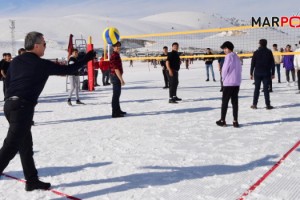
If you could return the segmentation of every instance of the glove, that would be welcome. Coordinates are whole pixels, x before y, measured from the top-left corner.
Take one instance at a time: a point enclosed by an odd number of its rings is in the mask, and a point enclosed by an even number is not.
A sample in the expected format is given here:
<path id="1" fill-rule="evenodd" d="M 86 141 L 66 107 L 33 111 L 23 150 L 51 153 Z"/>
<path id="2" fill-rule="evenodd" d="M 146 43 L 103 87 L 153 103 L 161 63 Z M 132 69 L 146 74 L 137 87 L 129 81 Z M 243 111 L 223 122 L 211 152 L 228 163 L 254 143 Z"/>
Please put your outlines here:
<path id="1" fill-rule="evenodd" d="M 96 52 L 92 50 L 87 53 L 86 54 L 83 59 L 84 62 L 86 63 L 91 60 L 93 60 L 96 56 Z"/>

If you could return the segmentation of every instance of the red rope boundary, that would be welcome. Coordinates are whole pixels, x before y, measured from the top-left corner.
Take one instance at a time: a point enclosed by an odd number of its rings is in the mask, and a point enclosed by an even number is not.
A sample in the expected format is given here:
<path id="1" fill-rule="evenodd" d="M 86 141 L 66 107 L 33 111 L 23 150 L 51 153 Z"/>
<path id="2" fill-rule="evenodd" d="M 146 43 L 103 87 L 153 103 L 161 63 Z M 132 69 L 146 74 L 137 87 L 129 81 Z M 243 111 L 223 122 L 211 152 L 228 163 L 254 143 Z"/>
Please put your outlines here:
<path id="1" fill-rule="evenodd" d="M 63 197 L 65 197 L 72 200 L 81 200 L 81 199 L 68 195 L 53 189 L 49 189 L 50 192 L 51 190 L 51 192 Z M 2 175 L 8 178 L 10 178 L 18 181 L 24 183 L 26 183 L 26 181 L 12 176 L 4 173 L 2 173 Z"/>
<path id="2" fill-rule="evenodd" d="M 290 154 L 300 145 L 300 139 L 283 157 L 268 171 L 255 183 L 245 192 L 244 192 L 238 200 L 245 200 L 246 195 L 247 196 L 257 188 L 271 173 L 275 171 L 275 170 L 289 155 Z"/>

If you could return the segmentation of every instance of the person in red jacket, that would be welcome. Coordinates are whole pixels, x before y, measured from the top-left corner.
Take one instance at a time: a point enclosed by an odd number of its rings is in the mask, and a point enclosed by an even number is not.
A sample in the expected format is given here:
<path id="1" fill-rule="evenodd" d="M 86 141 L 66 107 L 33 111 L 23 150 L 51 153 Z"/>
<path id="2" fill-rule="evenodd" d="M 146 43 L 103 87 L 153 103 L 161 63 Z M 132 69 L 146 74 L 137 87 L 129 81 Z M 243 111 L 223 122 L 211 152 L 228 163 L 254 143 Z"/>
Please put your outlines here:
<path id="1" fill-rule="evenodd" d="M 102 56 L 99 63 L 99 66 L 102 72 L 102 81 L 104 86 L 110 85 L 109 81 L 110 69 L 110 63 L 109 61 L 105 61 L 103 52 L 102 55 Z M 107 60 L 107 57 L 106 58 Z"/>
<path id="2" fill-rule="evenodd" d="M 99 67 L 99 63 L 97 57 L 94 58 L 94 64 L 93 62 L 94 66 L 94 86 L 101 86 L 97 83 L 98 71 Z"/>

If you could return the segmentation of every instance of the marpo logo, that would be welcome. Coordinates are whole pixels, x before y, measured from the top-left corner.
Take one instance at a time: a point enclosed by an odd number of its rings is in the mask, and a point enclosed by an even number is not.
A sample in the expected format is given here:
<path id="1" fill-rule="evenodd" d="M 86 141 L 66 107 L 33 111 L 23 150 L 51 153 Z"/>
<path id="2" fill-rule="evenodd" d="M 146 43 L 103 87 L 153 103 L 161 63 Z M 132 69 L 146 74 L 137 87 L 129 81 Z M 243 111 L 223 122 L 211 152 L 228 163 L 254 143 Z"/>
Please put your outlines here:
<path id="1" fill-rule="evenodd" d="M 269 18 L 267 17 L 261 18 L 263 17 L 257 17 L 259 18 L 252 17 L 251 22 L 252 27 L 256 26 L 263 27 L 281 27 L 288 26 L 292 28 L 300 28 L 300 17 L 297 12 L 297 15 L 294 15 L 290 17 L 286 16 L 277 17 L 273 17 Z"/>

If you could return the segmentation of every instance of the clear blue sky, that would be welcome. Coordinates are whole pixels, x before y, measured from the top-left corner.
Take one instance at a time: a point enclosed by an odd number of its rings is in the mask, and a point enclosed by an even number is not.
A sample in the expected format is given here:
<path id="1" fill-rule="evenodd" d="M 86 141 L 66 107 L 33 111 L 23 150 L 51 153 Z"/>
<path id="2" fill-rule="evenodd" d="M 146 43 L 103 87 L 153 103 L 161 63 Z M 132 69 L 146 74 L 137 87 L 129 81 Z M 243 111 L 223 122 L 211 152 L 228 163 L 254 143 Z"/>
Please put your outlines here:
<path id="1" fill-rule="evenodd" d="M 154 14 L 173 11 L 198 11 L 210 13 L 217 13 L 227 17 L 234 17 L 244 19 L 251 19 L 252 16 L 256 17 L 260 16 L 262 17 L 281 16 L 286 15 L 290 16 L 298 13 L 300 16 L 300 7 L 299 0 L 288 0 L 284 1 L 272 0 L 225 0 L 221 1 L 213 0 L 151 0 L 8 0 L 0 0 L 1 5 L 0 10 L 0 16 L 20 16 L 37 15 L 41 16 L 58 15 L 83 14 L 92 13 L 96 13 L 100 16 L 132 17 L 143 17 Z M 87 5 L 91 5 L 89 10 Z"/>

